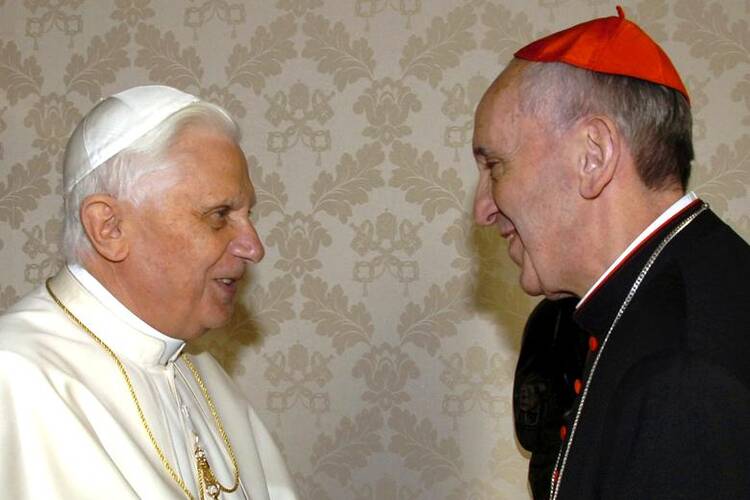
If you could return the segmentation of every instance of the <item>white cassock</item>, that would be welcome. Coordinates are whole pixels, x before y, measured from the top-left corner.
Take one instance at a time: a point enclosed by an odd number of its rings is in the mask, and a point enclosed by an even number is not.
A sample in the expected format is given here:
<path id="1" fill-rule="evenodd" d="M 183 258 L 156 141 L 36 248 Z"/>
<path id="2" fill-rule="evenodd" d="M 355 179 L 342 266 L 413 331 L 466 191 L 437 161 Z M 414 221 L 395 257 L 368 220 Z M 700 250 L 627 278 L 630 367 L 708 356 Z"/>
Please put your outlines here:
<path id="1" fill-rule="evenodd" d="M 145 430 L 124 379 L 112 357 L 79 326 L 71 322 L 42 285 L 0 317 L 0 498 L 18 499 L 175 499 L 188 497 L 166 470 Z M 196 439 L 205 451 L 213 473 L 224 487 L 233 485 L 233 466 L 209 407 L 182 354 L 183 342 L 160 334 L 131 313 L 81 267 L 64 268 L 50 283 L 51 289 L 68 309 L 109 347 L 123 363 L 155 439 L 166 458 L 196 499 L 199 495 L 194 452 Z M 234 493 L 222 493 L 221 499 L 296 500 L 291 478 L 272 438 L 243 395 L 211 355 L 204 353 L 190 356 L 215 405 L 239 464 L 240 484 Z"/>

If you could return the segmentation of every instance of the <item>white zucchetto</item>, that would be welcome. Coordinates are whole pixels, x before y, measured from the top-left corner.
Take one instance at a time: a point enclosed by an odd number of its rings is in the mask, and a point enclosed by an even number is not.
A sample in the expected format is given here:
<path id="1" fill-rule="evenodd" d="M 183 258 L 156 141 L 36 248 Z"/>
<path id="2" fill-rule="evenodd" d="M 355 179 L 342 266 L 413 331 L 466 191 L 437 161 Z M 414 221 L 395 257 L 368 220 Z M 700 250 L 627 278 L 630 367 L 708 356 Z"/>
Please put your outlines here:
<path id="1" fill-rule="evenodd" d="M 158 85 L 147 85 L 134 87 L 113 95 L 99 102 L 79 123 L 68 141 L 65 153 L 63 171 L 64 194 L 68 195 L 76 184 L 95 169 L 114 156 L 132 145 L 140 138 L 155 128 L 171 115 L 189 105 L 202 101 L 197 97 L 170 87 Z"/>

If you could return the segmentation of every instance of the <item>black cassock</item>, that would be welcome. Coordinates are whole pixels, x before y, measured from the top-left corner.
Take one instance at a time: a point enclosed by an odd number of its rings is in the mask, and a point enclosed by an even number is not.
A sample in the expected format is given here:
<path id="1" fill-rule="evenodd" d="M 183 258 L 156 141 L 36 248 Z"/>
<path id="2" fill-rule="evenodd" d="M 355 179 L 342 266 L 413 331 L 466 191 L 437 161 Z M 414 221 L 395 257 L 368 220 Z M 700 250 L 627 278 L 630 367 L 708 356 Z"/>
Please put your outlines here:
<path id="1" fill-rule="evenodd" d="M 565 417 L 572 410 L 575 399 L 575 380 L 581 380 L 586 354 L 587 336 L 573 320 L 573 314 L 578 298 L 567 298 L 554 301 L 543 299 L 531 314 L 525 326 L 521 350 L 515 373 L 513 396 L 514 420 L 516 435 L 521 446 L 532 453 L 529 464 L 529 482 L 534 500 L 546 500 L 549 496 L 551 475 L 560 446 L 559 432 Z"/>
<path id="2" fill-rule="evenodd" d="M 635 252 L 573 313 L 570 300 L 556 304 L 544 300 L 532 314 L 524 338 L 514 388 L 515 428 L 521 444 L 532 451 L 530 480 L 535 499 L 548 498 L 550 478 L 558 450 L 570 447 L 561 478 L 558 499 L 750 499 L 750 246 L 709 210 L 703 211 L 668 244 L 654 262 L 605 344 L 607 333 L 639 273 L 667 233 L 702 207 L 699 201 L 692 204 L 653 235 Z M 527 347 L 534 321 L 541 325 L 565 325 L 568 341 Z M 568 361 L 553 360 L 539 375 L 544 350 L 560 352 Z M 545 398 L 533 399 L 535 381 L 546 378 L 551 389 Z M 586 398 L 574 431 L 574 422 L 584 392 Z M 587 383 L 596 355 L 601 354 L 592 379 Z M 535 408 L 540 417 L 536 426 L 530 424 Z"/>

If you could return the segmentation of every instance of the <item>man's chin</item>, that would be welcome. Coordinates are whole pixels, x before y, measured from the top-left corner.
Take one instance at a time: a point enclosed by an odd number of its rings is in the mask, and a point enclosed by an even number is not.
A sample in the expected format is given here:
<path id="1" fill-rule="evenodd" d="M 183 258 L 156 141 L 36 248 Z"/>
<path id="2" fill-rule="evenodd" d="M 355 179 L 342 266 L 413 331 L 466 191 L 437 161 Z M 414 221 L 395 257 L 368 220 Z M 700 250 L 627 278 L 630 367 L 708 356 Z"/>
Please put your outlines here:
<path id="1" fill-rule="evenodd" d="M 215 320 L 211 324 L 209 328 L 214 329 L 221 328 L 227 326 L 231 321 L 234 314 L 235 309 L 233 304 L 232 306 L 228 308 L 228 311 L 216 316 Z"/>
<path id="2" fill-rule="evenodd" d="M 537 296 L 543 296 L 550 300 L 557 300 L 565 298 L 578 296 L 574 293 L 560 290 L 549 290 L 545 289 L 540 280 L 535 275 L 530 278 L 522 273 L 522 274 L 519 280 L 521 288 L 527 295 L 536 297 Z"/>
<path id="3" fill-rule="evenodd" d="M 545 293 L 540 281 L 535 273 L 527 271 L 522 266 L 521 270 L 521 274 L 519 278 L 519 282 L 520 286 L 525 293 L 531 296 L 537 296 L 544 295 Z"/>
<path id="4" fill-rule="evenodd" d="M 577 297 L 577 295 L 569 292 L 558 291 L 556 292 L 544 292 L 545 298 L 553 301 L 573 297 Z"/>
<path id="5" fill-rule="evenodd" d="M 223 304 L 215 310 L 210 316 L 203 321 L 204 328 L 200 336 L 211 330 L 214 330 L 222 328 L 230 324 L 235 312 L 234 304 Z"/>

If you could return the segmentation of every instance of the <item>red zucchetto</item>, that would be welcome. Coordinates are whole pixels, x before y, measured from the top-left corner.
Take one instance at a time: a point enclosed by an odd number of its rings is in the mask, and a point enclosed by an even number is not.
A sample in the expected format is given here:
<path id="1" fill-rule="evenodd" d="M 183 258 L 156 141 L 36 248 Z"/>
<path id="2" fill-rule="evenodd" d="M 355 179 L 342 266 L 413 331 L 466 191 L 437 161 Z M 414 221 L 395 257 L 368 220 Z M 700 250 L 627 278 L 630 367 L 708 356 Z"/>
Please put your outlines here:
<path id="1" fill-rule="evenodd" d="M 626 19 L 621 7 L 617 6 L 618 16 L 595 19 L 545 37 L 529 44 L 516 52 L 515 57 L 526 60 L 540 62 L 562 62 L 581 68 L 603 73 L 621 75 L 640 79 L 670 87 L 683 94 L 689 100 L 687 91 L 679 75 L 665 52 L 636 24 Z"/>

